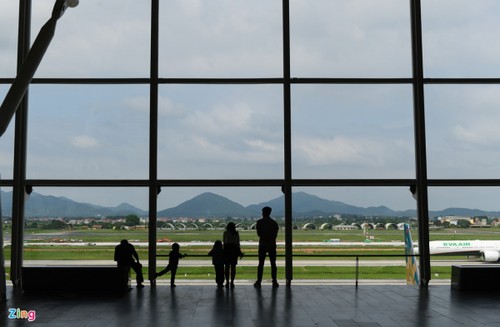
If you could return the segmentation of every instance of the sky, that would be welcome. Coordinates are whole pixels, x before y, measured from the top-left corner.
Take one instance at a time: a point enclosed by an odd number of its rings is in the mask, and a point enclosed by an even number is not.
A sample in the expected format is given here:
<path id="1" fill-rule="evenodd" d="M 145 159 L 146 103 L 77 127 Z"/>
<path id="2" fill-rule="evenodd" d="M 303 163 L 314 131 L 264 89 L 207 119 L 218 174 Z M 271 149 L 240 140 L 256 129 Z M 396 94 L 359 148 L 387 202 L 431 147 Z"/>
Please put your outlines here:
<path id="1" fill-rule="evenodd" d="M 283 97 L 280 85 L 165 85 L 159 87 L 158 178 L 163 179 L 271 179 L 283 177 Z M 292 89 L 292 161 L 294 178 L 415 178 L 412 91 L 409 85 L 294 85 Z M 30 86 L 30 99 L 27 179 L 148 179 L 149 91 L 147 85 L 38 85 Z M 281 0 L 173 0 L 160 2 L 160 77 L 282 77 Z M 411 78 L 411 57 L 409 1 L 403 0 L 290 0 L 291 77 L 360 77 Z M 55 35 L 35 77 L 123 77 L 144 78 L 149 76 L 150 6 L 148 0 L 81 0 L 78 7 L 68 9 L 59 21 Z M 497 126 L 500 118 L 500 86 L 492 84 L 478 85 L 429 85 L 425 87 L 428 178 L 500 178 L 498 166 L 500 139 Z M 424 67 L 425 77 L 497 77 L 500 72 L 499 20 L 500 2 L 493 0 L 422 0 Z M 406 187 L 363 188 L 355 187 L 293 189 L 360 206 L 385 205 L 395 210 L 415 209 L 415 202 Z M 429 206 L 432 211 L 456 206 L 499 211 L 500 188 L 429 188 Z M 174 206 L 204 191 L 218 193 L 244 205 L 255 204 L 280 196 L 280 189 L 269 188 L 187 188 L 165 189 L 159 196 L 159 209 Z M 147 209 L 147 189 L 37 188 L 36 192 L 68 197 L 78 201 L 110 206 L 125 202 Z M 3 1 L 0 7 L 0 78 L 15 77 L 16 55 L 17 1 Z M 3 179 L 12 179 L 13 124 L 0 139 L 0 172 Z M 32 41 L 50 15 L 54 0 L 33 0 Z M 0 99 L 6 95 L 9 85 L 0 83 Z"/>

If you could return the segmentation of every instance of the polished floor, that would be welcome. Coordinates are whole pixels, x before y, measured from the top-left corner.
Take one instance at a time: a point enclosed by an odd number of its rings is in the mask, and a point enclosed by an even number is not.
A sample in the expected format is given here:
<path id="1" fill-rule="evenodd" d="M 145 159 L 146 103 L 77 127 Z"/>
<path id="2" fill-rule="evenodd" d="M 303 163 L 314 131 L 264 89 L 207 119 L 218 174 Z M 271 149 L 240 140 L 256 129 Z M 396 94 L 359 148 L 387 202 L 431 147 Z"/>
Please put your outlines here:
<path id="1" fill-rule="evenodd" d="M 93 294 L 61 293 L 49 294 L 27 293 L 8 287 L 7 302 L 1 304 L 0 326 L 48 326 L 52 327 L 105 326 L 343 326 L 486 326 L 500 326 L 500 294 L 462 293 L 451 289 L 449 285 L 432 285 L 425 289 L 403 285 L 351 285 L 320 285 L 316 284 L 284 286 L 274 289 L 269 285 L 263 285 L 261 289 L 256 289 L 249 283 L 240 282 L 234 289 L 217 289 L 214 285 L 199 284 L 179 283 L 175 289 L 167 285 L 147 286 L 142 289 L 134 288 L 124 294 Z M 36 320 L 15 318 L 23 310 Z"/>

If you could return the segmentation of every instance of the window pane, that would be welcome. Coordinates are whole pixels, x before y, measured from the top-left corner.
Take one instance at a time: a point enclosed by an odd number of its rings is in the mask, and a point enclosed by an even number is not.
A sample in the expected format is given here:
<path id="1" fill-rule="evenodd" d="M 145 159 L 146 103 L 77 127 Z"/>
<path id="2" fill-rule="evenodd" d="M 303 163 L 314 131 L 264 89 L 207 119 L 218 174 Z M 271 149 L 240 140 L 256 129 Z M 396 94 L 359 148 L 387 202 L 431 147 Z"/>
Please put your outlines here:
<path id="1" fill-rule="evenodd" d="M 147 246 L 140 246 L 148 241 L 147 227 L 148 219 L 148 212 L 143 209 L 147 208 L 148 188 L 51 188 L 35 187 L 25 205 L 25 229 L 23 257 L 27 265 L 34 266 L 38 264 L 36 260 L 83 260 L 96 259 L 106 261 L 105 265 L 116 265 L 113 259 L 113 252 L 114 248 L 124 236 L 135 244 L 140 257 L 144 262 L 147 257 Z M 65 242 L 76 244 L 65 248 L 41 245 L 45 242 L 50 243 Z M 98 249 L 94 246 L 75 246 L 78 244 L 97 245 Z M 114 231 L 126 228 L 127 232 L 120 232 Z M 129 215 L 134 215 L 136 219 L 127 219 Z M 45 230 L 51 230 L 48 234 Z M 40 265 L 45 265 L 44 261 Z"/>
<path id="2" fill-rule="evenodd" d="M 296 187 L 293 189 L 294 197 L 293 205 L 296 217 L 301 215 L 338 214 L 341 216 L 355 215 L 369 217 L 415 217 L 416 202 L 411 193 L 408 187 Z"/>
<path id="3" fill-rule="evenodd" d="M 428 162 L 428 178 L 500 178 L 500 172 L 498 168 L 500 139 L 498 128 L 500 99 L 498 95 L 500 91 L 500 86 L 496 85 L 434 85 L 426 87 L 426 119 Z"/>
<path id="4" fill-rule="evenodd" d="M 500 22 L 497 15 L 500 10 L 500 2 L 487 0 L 470 1 L 466 0 L 422 0 L 422 7 L 424 62 L 425 75 L 429 77 L 498 77 L 500 49 L 497 45 L 500 40 Z"/>
<path id="5" fill-rule="evenodd" d="M 277 206 L 273 212 L 273 216 L 283 216 L 283 194 L 280 188 L 272 187 L 163 187 L 158 199 L 158 218 L 206 218 L 219 218 L 225 221 L 227 217 L 234 219 L 261 218 L 261 203 L 279 199 L 276 203 L 281 203 L 281 207 Z M 192 201 L 189 205 L 185 205 L 187 201 Z"/>
<path id="6" fill-rule="evenodd" d="M 82 2 L 76 7 L 67 9 L 63 16 L 58 21 L 54 37 L 37 71 L 36 77 L 149 77 L 150 49 L 150 19 L 151 13 L 150 0 L 87 0 Z M 34 41 L 41 28 L 50 17 L 54 4 L 54 0 L 38 0 L 33 2 L 32 39 Z"/>
<path id="7" fill-rule="evenodd" d="M 282 75 L 282 61 L 281 0 L 223 0 L 197 1 L 196 0 L 160 2 L 160 77 L 274 77 Z"/>
<path id="8" fill-rule="evenodd" d="M 135 214 L 140 217 L 144 218 L 148 216 L 148 188 L 135 187 L 40 187 L 33 187 L 33 191 L 30 195 L 26 202 L 25 213 L 25 217 L 62 218 L 90 218 L 103 219 L 108 217 L 125 216 L 129 214 Z"/>
<path id="9" fill-rule="evenodd" d="M 0 78 L 13 77 L 16 75 L 17 59 L 16 60 L 17 46 L 17 31 L 19 8 L 18 10 L 19 1 L 5 1 L 1 4 L 0 15 L 0 44 L 2 45 L 0 48 Z"/>
<path id="10" fill-rule="evenodd" d="M 144 178 L 148 177 L 149 131 L 149 111 L 148 88 L 143 86 L 107 86 L 69 85 L 65 86 L 43 85 L 35 85 L 30 88 L 30 105 L 27 174 L 28 178 L 39 178 L 76 179 L 80 178 L 99 179 L 113 179 Z"/>
<path id="11" fill-rule="evenodd" d="M 0 189 L 1 202 L 0 205 L 1 212 L 0 213 L 0 217 L 7 217 L 11 218 L 12 216 L 12 188 L 10 187 L 1 186 Z M 10 228 L 8 229 L 10 230 L 4 229 L 4 235 L 9 237 L 9 239 L 4 239 L 4 241 L 10 240 L 10 233 L 11 235 Z M 9 220 L 8 223 L 11 224 L 11 220 Z M 1 175 L 0 178 L 4 179 Z"/>
<path id="12" fill-rule="evenodd" d="M 499 211 L 498 200 L 500 196 L 500 188 L 496 187 L 429 187 L 429 214 L 430 218 L 442 216 L 459 216 L 472 217 L 476 216 L 500 217 Z"/>
<path id="13" fill-rule="evenodd" d="M 282 96 L 280 86 L 268 85 L 223 86 L 219 85 L 169 85 L 160 87 L 159 111 L 158 172 L 159 178 L 178 179 L 208 179 L 283 178 L 283 137 Z"/>
<path id="14" fill-rule="evenodd" d="M 292 0 L 290 4 L 291 20 L 291 70 L 292 76 L 306 77 L 407 77 L 411 75 L 411 51 L 409 6 L 408 1 L 391 0 L 361 0 L 357 1 L 345 0 Z"/>
<path id="15" fill-rule="evenodd" d="M 223 240 L 223 232 L 228 222 L 234 222 L 239 233 L 243 252 L 248 255 L 257 256 L 257 245 L 258 237 L 255 230 L 256 219 L 261 217 L 262 203 L 273 200 L 273 210 L 271 217 L 283 225 L 282 215 L 284 204 L 283 195 L 280 188 L 272 187 L 163 187 L 158 199 L 158 219 L 157 226 L 158 254 L 164 257 L 159 259 L 158 265 L 162 266 L 168 263 L 167 255 L 170 250 L 171 242 L 181 242 L 181 253 L 186 253 L 205 256 L 208 264 L 210 259 L 206 255 L 216 239 Z M 284 231 L 278 232 L 278 241 L 284 242 Z M 206 242 L 207 246 L 191 245 L 190 241 L 197 242 Z M 278 254 L 284 254 L 284 246 L 278 244 Z M 189 231 L 197 228 L 210 231 Z"/>
<path id="16" fill-rule="evenodd" d="M 292 87 L 292 127 L 293 141 L 292 145 L 293 175 L 297 178 L 414 178 L 414 152 L 411 90 L 409 86 L 389 85 L 376 86 L 370 85 L 302 85 Z"/>
<path id="17" fill-rule="evenodd" d="M 13 179 L 13 166 L 14 144 L 14 125 L 15 115 L 5 132 L 0 138 L 0 177 L 3 179 Z M 8 86 L 4 85 L 0 85 L 0 98 L 2 102 L 8 90 Z"/>

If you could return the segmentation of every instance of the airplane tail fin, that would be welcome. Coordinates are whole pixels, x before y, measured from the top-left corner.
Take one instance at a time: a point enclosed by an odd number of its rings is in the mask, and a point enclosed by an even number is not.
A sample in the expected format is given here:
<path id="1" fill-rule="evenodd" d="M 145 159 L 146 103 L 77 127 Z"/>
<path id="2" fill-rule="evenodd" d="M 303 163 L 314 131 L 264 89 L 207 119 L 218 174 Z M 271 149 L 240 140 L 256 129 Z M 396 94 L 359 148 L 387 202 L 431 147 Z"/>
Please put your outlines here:
<path id="1" fill-rule="evenodd" d="M 408 224 L 404 224 L 405 253 L 406 255 L 406 279 L 408 285 L 419 285 L 420 281 L 420 278 L 418 266 L 414 250 L 413 243 L 410 232 L 410 227 Z"/>

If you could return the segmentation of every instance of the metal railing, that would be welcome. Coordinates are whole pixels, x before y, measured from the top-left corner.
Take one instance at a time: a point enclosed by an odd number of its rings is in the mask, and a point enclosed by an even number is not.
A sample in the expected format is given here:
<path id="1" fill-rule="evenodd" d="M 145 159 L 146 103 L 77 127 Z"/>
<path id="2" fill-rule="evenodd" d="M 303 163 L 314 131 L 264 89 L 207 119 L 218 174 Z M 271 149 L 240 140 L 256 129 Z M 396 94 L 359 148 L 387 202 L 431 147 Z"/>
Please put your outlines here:
<path id="1" fill-rule="evenodd" d="M 343 258 L 355 258 L 355 287 L 358 288 L 359 282 L 359 258 L 377 258 L 388 257 L 405 258 L 405 262 L 408 257 L 419 257 L 419 255 L 393 254 L 294 254 L 293 257 L 305 257 L 309 258 L 313 257 L 332 258 L 336 257 Z M 208 255 L 201 255 L 197 254 L 191 255 L 188 254 L 188 257 L 195 258 L 206 258 L 208 261 L 209 259 Z M 258 255 L 251 254 L 253 255 L 246 255 L 243 257 L 258 258 Z M 156 257 L 168 257 L 168 254 L 157 254 Z M 285 254 L 277 254 L 276 258 L 285 258 Z"/>

